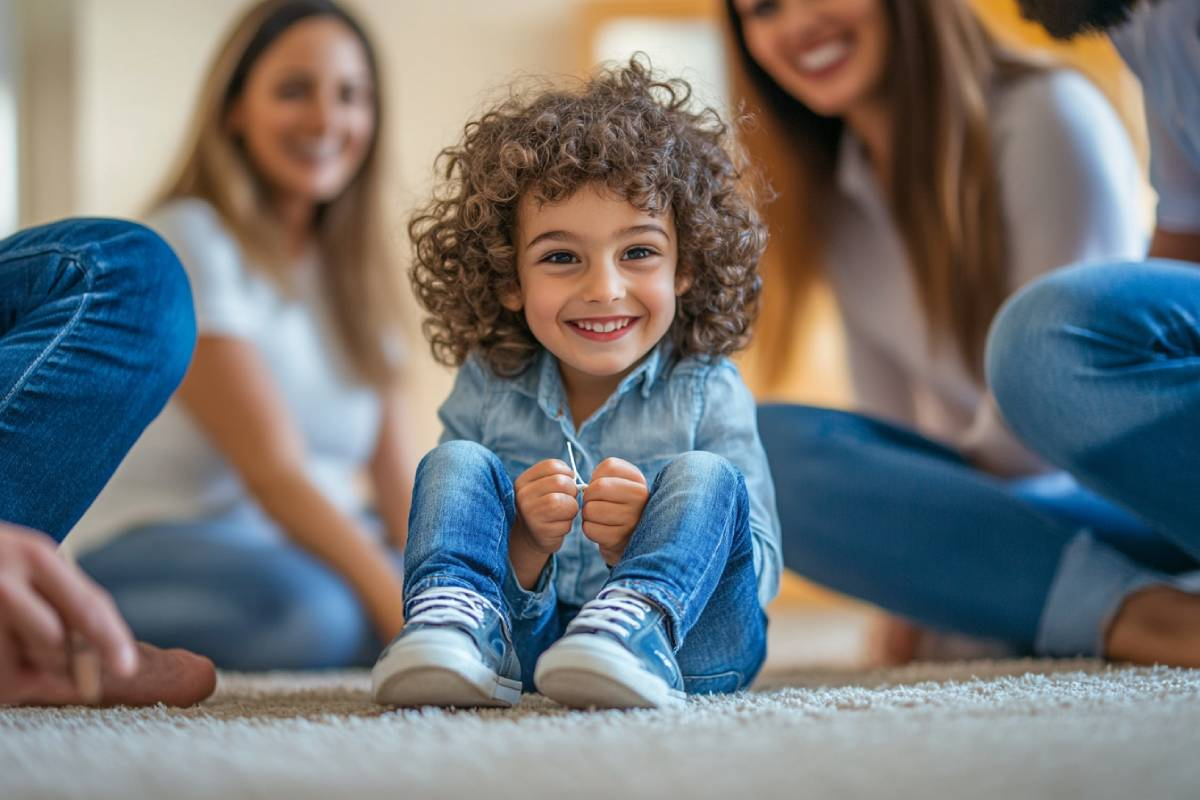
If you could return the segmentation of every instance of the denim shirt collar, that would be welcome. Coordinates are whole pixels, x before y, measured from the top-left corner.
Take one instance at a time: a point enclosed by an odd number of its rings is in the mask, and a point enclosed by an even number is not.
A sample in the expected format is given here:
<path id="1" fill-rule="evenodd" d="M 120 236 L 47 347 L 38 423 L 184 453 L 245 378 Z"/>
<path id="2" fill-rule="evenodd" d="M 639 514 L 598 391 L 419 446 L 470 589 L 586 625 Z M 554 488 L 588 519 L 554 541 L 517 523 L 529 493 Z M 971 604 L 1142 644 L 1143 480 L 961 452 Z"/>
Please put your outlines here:
<path id="1" fill-rule="evenodd" d="M 529 369 L 513 382 L 513 387 L 519 392 L 535 400 L 546 415 L 553 419 L 563 419 L 566 415 L 567 401 L 557 358 L 548 350 L 543 348 Z M 664 375 L 671 363 L 672 346 L 668 338 L 663 338 L 621 382 L 614 393 L 591 418 L 597 418 L 608 412 L 626 393 L 638 389 L 643 398 L 649 397 L 658 379 Z M 577 428 L 583 421 L 574 421 Z"/>

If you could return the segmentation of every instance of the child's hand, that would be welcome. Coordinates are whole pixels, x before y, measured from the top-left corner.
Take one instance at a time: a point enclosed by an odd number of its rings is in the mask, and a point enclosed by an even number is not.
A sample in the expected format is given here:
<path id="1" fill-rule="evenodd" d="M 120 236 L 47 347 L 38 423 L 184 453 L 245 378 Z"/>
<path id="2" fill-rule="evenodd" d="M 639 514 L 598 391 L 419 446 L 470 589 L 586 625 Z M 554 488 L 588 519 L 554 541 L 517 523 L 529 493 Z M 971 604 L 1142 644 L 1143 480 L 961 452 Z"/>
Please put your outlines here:
<path id="1" fill-rule="evenodd" d="M 629 462 L 616 458 L 608 458 L 601 462 L 592 473 L 584 496 L 582 529 L 585 536 L 599 546 L 602 555 L 609 566 L 614 566 L 623 554 L 630 538 L 640 519 L 649 495 L 646 479 L 639 469 Z"/>
<path id="2" fill-rule="evenodd" d="M 562 460 L 548 459 L 534 465 L 519 476 L 514 485 L 519 527 L 536 551 L 549 555 L 557 551 L 566 535 L 570 532 L 574 518 L 579 511 L 577 487 L 574 482 L 572 470 Z"/>

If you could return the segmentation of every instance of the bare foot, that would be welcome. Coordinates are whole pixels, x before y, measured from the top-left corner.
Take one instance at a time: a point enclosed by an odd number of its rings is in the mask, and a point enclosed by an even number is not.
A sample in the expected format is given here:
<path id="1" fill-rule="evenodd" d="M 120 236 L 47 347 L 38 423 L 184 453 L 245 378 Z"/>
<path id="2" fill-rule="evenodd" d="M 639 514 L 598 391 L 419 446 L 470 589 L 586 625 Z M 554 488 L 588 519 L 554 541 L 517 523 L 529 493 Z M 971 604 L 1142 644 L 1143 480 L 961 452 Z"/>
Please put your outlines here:
<path id="1" fill-rule="evenodd" d="M 1134 593 L 1127 598 L 1109 627 L 1106 638 L 1106 657 L 1111 660 L 1145 664 L 1161 664 L 1185 667 L 1200 667 L 1200 596 L 1165 586 L 1152 586 Z"/>
<path id="2" fill-rule="evenodd" d="M 131 677 L 121 678 L 105 672 L 102 676 L 101 706 L 127 705 L 134 706 L 146 706 L 161 703 L 172 706 L 187 706 L 195 704 L 209 697 L 216 688 L 216 676 L 214 666 L 209 659 L 181 649 L 164 650 L 144 643 L 138 643 L 138 669 Z M 65 676 L 46 674 L 21 702 L 22 705 L 68 705 L 83 702 L 74 683 Z"/>
<path id="3" fill-rule="evenodd" d="M 868 657 L 871 662 L 881 666 L 901 666 L 912 662 L 915 658 L 920 645 L 923 632 L 921 628 L 902 618 L 888 614 L 881 614 L 872 622 L 868 637 Z"/>
<path id="4" fill-rule="evenodd" d="M 104 680 L 102 705 L 151 705 L 159 703 L 174 706 L 188 706 L 201 702 L 212 694 L 216 687 L 215 667 L 209 659 L 182 649 L 163 650 L 144 643 L 139 643 L 139 669 L 132 677 L 123 679 L 106 676 Z"/>

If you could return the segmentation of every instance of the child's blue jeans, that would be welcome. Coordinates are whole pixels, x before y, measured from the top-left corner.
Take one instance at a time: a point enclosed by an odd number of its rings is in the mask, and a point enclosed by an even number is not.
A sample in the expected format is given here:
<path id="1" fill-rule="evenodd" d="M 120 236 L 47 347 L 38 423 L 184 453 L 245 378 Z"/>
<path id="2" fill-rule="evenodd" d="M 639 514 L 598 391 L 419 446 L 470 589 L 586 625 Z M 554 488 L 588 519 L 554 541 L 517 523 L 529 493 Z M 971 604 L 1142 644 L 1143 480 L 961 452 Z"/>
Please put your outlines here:
<path id="1" fill-rule="evenodd" d="M 677 457 L 657 474 L 640 522 L 605 587 L 627 587 L 651 599 L 664 609 L 688 693 L 727 692 L 745 688 L 760 670 L 766 651 L 766 617 L 758 602 L 745 483 L 739 471 L 723 458 L 707 452 L 688 452 Z M 500 460 L 487 448 L 472 442 L 451 440 L 425 456 L 417 471 L 405 564 L 407 601 L 435 586 L 469 587 L 492 602 L 503 616 L 521 663 L 523 683 L 530 690 L 537 658 L 562 634 L 579 606 L 559 600 L 551 566 L 535 591 L 526 591 L 515 581 L 508 555 L 508 539 L 516 515 L 514 487 Z"/>

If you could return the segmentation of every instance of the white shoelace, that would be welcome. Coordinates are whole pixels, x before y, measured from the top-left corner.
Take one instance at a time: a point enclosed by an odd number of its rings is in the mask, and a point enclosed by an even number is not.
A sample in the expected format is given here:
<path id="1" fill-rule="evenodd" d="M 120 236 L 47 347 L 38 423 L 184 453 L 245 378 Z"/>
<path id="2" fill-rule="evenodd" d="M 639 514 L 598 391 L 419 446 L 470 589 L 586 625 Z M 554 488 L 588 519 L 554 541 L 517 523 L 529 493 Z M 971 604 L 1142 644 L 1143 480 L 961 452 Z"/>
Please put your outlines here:
<path id="1" fill-rule="evenodd" d="M 585 491 L 588 487 L 588 483 L 583 481 L 578 470 L 571 442 L 568 439 L 567 444 L 569 458 L 573 474 L 573 478 L 578 490 Z"/>
<path id="2" fill-rule="evenodd" d="M 653 611 L 653 607 L 638 594 L 618 587 L 606 590 L 595 599 L 586 603 L 578 614 L 567 627 L 568 632 L 577 628 L 586 628 L 611 633 L 621 638 L 627 638 L 634 627 Z"/>
<path id="3" fill-rule="evenodd" d="M 436 625 L 459 624 L 474 628 L 480 627 L 483 621 L 485 612 L 490 604 L 475 591 L 459 587 L 439 587 L 424 591 L 414 599 L 407 622 L 408 626 L 419 623 Z"/>

